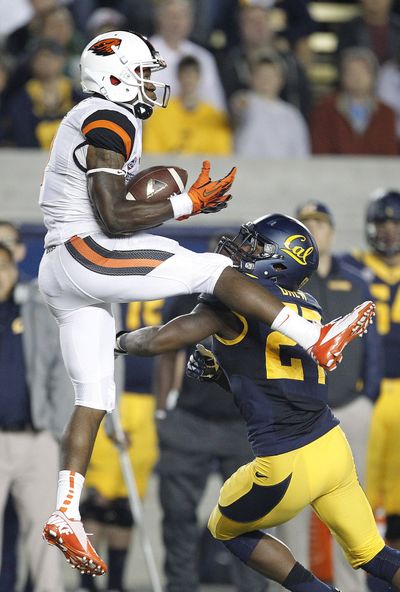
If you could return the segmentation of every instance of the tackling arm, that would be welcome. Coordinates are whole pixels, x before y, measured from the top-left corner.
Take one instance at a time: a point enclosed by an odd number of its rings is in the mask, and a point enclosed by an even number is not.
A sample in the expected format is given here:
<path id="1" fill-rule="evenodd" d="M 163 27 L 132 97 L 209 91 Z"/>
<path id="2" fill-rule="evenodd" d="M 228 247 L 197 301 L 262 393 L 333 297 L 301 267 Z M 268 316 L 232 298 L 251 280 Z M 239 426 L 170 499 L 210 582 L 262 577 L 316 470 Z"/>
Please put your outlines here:
<path id="1" fill-rule="evenodd" d="M 237 318 L 230 313 L 226 314 L 219 314 L 207 305 L 200 304 L 189 314 L 178 317 L 161 326 L 147 327 L 125 334 L 121 337 L 120 344 L 128 353 L 143 356 L 152 356 L 163 353 L 182 349 L 189 345 L 199 342 L 213 334 L 218 333 L 229 339 L 235 338 L 241 330 L 237 325 Z"/>

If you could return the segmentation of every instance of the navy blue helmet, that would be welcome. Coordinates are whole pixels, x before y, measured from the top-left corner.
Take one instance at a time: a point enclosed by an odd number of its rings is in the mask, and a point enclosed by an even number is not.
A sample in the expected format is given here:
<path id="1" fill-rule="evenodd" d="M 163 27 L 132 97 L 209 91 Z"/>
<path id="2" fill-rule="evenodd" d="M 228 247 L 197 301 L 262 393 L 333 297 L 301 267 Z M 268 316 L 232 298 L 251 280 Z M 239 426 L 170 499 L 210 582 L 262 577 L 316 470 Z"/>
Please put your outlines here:
<path id="1" fill-rule="evenodd" d="M 303 286 L 318 266 L 319 260 L 318 248 L 313 237 L 307 228 L 300 222 L 292 217 L 280 214 L 270 214 L 262 217 L 252 222 L 242 225 L 238 235 L 232 239 L 224 237 L 219 243 L 218 251 L 228 255 L 240 271 L 253 275 L 260 279 L 269 278 L 282 287 L 292 290 L 298 290 Z"/>
<path id="2" fill-rule="evenodd" d="M 390 256 L 400 252 L 400 237 L 388 237 L 378 231 L 377 224 L 390 220 L 396 221 L 400 221 L 400 192 L 395 190 L 379 190 L 373 194 L 368 206 L 367 211 L 366 230 L 367 240 L 374 250 L 384 255 Z"/>

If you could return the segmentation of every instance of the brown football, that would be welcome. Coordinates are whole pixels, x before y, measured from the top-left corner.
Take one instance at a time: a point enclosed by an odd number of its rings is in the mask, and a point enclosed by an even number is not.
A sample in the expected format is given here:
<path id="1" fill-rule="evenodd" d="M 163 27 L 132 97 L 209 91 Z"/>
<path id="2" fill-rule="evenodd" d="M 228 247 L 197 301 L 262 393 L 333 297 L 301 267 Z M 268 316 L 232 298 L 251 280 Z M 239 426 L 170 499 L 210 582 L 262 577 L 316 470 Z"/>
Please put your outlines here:
<path id="1" fill-rule="evenodd" d="M 174 194 L 178 194 L 183 192 L 185 188 L 187 180 L 187 171 L 179 167 L 158 165 L 142 170 L 128 183 L 126 199 L 139 201 L 150 200 L 156 202 L 164 201 Z"/>

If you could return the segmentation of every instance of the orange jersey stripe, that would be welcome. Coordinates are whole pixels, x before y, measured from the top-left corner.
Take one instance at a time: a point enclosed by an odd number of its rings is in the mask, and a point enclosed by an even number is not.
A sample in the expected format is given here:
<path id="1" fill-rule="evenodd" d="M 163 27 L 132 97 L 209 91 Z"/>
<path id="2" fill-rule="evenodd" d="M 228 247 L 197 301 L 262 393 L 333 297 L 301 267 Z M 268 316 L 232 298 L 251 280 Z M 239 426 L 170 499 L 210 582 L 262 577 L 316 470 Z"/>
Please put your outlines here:
<path id="1" fill-rule="evenodd" d="M 107 258 L 97 253 L 93 250 L 79 237 L 74 237 L 69 241 L 81 255 L 91 262 L 99 266 L 107 268 L 111 268 L 142 267 L 150 267 L 154 268 L 164 262 L 156 259 L 114 259 Z"/>
<path id="2" fill-rule="evenodd" d="M 126 159 L 128 159 L 130 155 L 132 148 L 132 141 L 128 133 L 120 126 L 110 121 L 106 120 L 98 120 L 88 124 L 82 130 L 83 134 L 85 135 L 93 129 L 100 128 L 104 128 L 109 129 L 117 134 L 121 138 L 124 143 L 126 154 Z"/>

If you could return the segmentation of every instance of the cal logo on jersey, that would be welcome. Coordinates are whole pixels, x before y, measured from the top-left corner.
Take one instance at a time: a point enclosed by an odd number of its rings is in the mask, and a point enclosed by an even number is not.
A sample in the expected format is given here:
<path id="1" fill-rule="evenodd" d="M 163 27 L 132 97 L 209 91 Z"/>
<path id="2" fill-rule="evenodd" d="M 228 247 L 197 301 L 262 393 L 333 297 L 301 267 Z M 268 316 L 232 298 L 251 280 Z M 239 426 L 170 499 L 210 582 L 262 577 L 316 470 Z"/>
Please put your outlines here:
<path id="1" fill-rule="evenodd" d="M 101 56 L 108 56 L 113 54 L 113 46 L 119 47 L 121 43 L 121 40 L 117 38 L 108 38 L 97 42 L 88 49 L 96 55 Z"/>
<path id="2" fill-rule="evenodd" d="M 313 253 L 315 247 L 310 246 L 306 249 L 298 243 L 306 242 L 307 238 L 303 235 L 295 234 L 297 235 L 292 235 L 287 238 L 284 244 L 284 248 L 281 249 L 298 263 L 301 265 L 307 265 L 307 260 L 309 256 Z"/>

